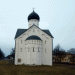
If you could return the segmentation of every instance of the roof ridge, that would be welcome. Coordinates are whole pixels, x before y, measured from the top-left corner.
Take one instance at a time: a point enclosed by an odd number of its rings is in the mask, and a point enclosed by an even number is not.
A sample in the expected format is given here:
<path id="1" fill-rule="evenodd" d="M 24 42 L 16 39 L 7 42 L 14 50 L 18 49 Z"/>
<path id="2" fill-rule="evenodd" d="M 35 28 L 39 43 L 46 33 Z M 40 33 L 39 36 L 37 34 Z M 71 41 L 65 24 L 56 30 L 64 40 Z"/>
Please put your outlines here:
<path id="1" fill-rule="evenodd" d="M 40 29 L 40 30 L 44 32 L 53 38 L 54 38 L 50 32 L 49 29 L 42 29 L 35 25 L 33 25 L 27 29 L 17 29 L 16 36 L 15 34 L 15 39 L 26 31 L 30 29 L 31 27 L 35 26 Z"/>

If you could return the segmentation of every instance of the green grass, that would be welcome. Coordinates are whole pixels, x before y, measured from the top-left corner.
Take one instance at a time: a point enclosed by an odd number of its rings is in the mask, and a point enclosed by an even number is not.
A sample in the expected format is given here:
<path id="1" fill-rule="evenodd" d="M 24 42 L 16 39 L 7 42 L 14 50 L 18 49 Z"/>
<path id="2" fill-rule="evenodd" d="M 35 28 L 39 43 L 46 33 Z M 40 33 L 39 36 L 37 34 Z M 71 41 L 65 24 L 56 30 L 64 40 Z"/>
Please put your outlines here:
<path id="1" fill-rule="evenodd" d="M 55 64 L 52 66 L 32 66 L 18 65 L 0 65 L 0 75 L 75 75 L 75 68 L 69 67 L 66 66 L 68 65 L 64 66 L 60 66 L 63 64 L 57 64 L 59 65 Z"/>

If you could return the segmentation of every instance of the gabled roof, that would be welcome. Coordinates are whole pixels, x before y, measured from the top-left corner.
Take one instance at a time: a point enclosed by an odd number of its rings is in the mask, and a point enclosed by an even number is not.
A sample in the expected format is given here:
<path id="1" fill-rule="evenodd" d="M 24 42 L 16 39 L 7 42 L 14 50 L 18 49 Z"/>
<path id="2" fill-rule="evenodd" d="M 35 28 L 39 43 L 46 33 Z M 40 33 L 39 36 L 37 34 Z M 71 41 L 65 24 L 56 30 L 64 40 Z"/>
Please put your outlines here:
<path id="1" fill-rule="evenodd" d="M 32 25 L 30 28 L 26 29 L 18 29 L 15 36 L 15 39 L 25 32 L 33 26 L 36 26 L 37 27 L 36 25 Z M 45 30 L 41 29 L 38 27 L 40 30 L 41 30 L 53 38 L 54 38 L 50 32 L 49 30 Z"/>
<path id="2" fill-rule="evenodd" d="M 25 32 L 27 29 L 18 29 L 15 36 L 15 39 Z"/>
<path id="3" fill-rule="evenodd" d="M 53 38 L 54 38 L 52 35 L 49 30 L 41 30 L 43 31 Z"/>

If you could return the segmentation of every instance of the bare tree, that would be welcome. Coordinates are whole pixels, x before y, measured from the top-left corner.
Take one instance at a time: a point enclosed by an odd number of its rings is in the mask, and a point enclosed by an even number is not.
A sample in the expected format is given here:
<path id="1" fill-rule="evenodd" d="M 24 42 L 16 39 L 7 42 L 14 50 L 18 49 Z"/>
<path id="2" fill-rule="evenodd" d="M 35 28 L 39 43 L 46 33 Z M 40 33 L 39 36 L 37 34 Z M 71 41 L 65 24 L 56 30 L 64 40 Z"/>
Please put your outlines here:
<path id="1" fill-rule="evenodd" d="M 61 58 L 65 56 L 65 50 L 61 48 L 59 44 L 54 48 L 54 51 L 53 52 L 56 57 L 55 60 L 55 62 L 57 58 L 58 62 L 62 62 L 61 61 Z M 58 60 L 59 58 L 60 60 Z"/>
<path id="2" fill-rule="evenodd" d="M 12 50 L 10 54 L 11 56 L 11 57 L 15 58 L 15 48 L 10 49 Z"/>
<path id="3" fill-rule="evenodd" d="M 70 48 L 72 49 L 68 50 L 69 53 L 74 54 L 75 54 L 75 48 Z"/>
<path id="4" fill-rule="evenodd" d="M 6 56 L 5 55 L 1 49 L 0 47 L 0 59 L 2 59 Z"/>

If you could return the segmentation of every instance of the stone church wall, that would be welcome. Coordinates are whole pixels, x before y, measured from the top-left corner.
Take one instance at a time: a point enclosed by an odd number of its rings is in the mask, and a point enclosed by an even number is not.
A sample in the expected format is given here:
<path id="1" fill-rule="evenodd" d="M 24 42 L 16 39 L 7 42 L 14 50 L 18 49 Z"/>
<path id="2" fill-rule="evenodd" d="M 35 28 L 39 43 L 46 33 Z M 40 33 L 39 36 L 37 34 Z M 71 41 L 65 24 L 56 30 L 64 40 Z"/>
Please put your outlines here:
<path id="1" fill-rule="evenodd" d="M 39 65 L 43 64 L 44 65 L 52 65 L 52 38 L 47 34 L 35 26 L 34 26 L 28 30 L 17 38 L 16 39 L 16 56 L 15 60 L 16 58 L 15 62 L 16 66 L 18 64 L 27 64 L 27 63 Z M 40 37 L 42 40 L 42 42 L 39 42 L 42 44 L 38 45 L 40 44 L 37 45 L 38 42 L 35 43 L 37 44 L 31 44 L 32 43 L 32 40 L 28 41 L 26 41 L 26 38 L 32 35 L 35 35 Z M 34 47 L 35 52 L 33 52 L 33 48 L 31 48 L 32 46 L 31 45 L 35 46 Z M 40 47 L 40 52 L 38 52 L 38 47 Z M 18 62 L 19 57 L 21 60 L 21 62 Z M 29 48 L 30 52 L 26 52 L 28 51 L 28 47 L 31 47 Z M 29 44 L 27 43 L 31 43 Z"/>

